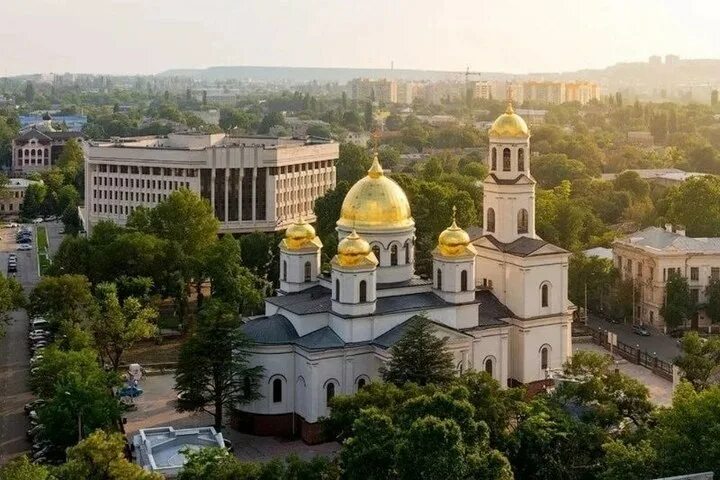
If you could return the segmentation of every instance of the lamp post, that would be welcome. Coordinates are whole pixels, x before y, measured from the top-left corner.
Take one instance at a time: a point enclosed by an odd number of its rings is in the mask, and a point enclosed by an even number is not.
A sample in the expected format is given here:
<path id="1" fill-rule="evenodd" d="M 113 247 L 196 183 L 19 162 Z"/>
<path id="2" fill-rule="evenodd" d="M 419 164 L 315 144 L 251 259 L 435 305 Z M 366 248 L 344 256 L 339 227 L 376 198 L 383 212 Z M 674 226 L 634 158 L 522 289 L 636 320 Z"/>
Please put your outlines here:
<path id="1" fill-rule="evenodd" d="M 77 419 L 78 437 L 78 441 L 79 443 L 82 439 L 82 410 L 76 406 L 77 414 Z M 64 393 L 69 397 L 72 399 L 72 396 L 70 392 L 66 391 Z"/>

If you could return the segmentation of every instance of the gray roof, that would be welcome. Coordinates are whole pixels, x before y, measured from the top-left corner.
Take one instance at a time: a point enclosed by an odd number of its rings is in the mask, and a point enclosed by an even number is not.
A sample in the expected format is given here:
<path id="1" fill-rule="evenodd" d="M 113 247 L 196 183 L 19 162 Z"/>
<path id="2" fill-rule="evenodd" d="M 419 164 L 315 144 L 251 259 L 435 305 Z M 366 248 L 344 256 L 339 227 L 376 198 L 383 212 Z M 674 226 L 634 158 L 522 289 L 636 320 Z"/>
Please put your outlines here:
<path id="1" fill-rule="evenodd" d="M 300 315 L 326 312 L 330 310 L 331 306 L 331 291 L 325 287 L 317 285 L 301 292 L 280 296 L 268 297 L 266 301 L 274 305 Z"/>
<path id="2" fill-rule="evenodd" d="M 490 290 L 483 289 L 476 292 L 476 299 L 479 303 L 478 308 L 478 324 L 476 328 L 490 328 L 498 326 L 503 326 L 508 324 L 501 318 L 508 318 L 516 316 L 507 307 L 498 300 Z"/>
<path id="3" fill-rule="evenodd" d="M 553 245 L 539 238 L 534 238 L 522 236 L 510 243 L 504 243 L 494 237 L 493 235 L 487 234 L 482 238 L 486 238 L 497 248 L 502 252 L 521 257 L 525 257 L 530 255 L 546 245 L 553 247 L 554 253 L 562 253 L 567 251 L 559 247 Z"/>
<path id="4" fill-rule="evenodd" d="M 298 338 L 297 331 L 289 320 L 282 315 L 277 314 L 250 320 L 241 327 L 242 331 L 251 339 L 255 342 L 261 344 L 287 344 Z"/>
<path id="5" fill-rule="evenodd" d="M 386 349 L 391 347 L 402 338 L 411 326 L 421 318 L 420 316 L 416 315 L 402 323 L 397 325 L 375 339 L 373 342 L 376 345 Z"/>
<path id="6" fill-rule="evenodd" d="M 583 251 L 584 255 L 588 257 L 595 257 L 612 260 L 613 258 L 612 249 L 603 247 L 594 247 L 596 248 L 591 248 Z"/>
<path id="7" fill-rule="evenodd" d="M 493 180 L 495 184 L 502 185 L 512 185 L 517 184 L 521 182 L 522 179 L 527 181 L 522 183 L 530 182 L 535 184 L 535 182 L 532 178 L 525 174 L 519 174 L 516 178 L 512 179 L 503 179 L 499 178 L 496 174 L 492 173 L 489 175 Z"/>
<path id="8" fill-rule="evenodd" d="M 648 228 L 625 237 L 617 242 L 630 245 L 670 252 L 675 251 L 709 253 L 720 253 L 720 238 L 716 237 L 708 238 L 693 238 L 657 227 L 648 227 Z"/>
<path id="9" fill-rule="evenodd" d="M 345 346 L 345 342 L 328 326 L 326 326 L 310 333 L 296 340 L 294 343 L 301 347 L 310 350 L 323 349 L 341 348 Z"/>
<path id="10" fill-rule="evenodd" d="M 421 310 L 431 308 L 436 308 L 448 306 L 449 304 L 433 293 L 428 292 L 413 294 L 385 297 L 381 297 L 377 299 L 376 304 L 375 314 L 384 314 L 397 312 L 407 310 Z"/>
<path id="11" fill-rule="evenodd" d="M 411 287 L 418 286 L 431 285 L 433 281 L 429 279 L 425 279 L 415 276 L 411 278 L 412 279 L 397 282 L 379 283 L 376 285 L 377 290 L 381 290 L 394 288 Z"/>
<path id="12" fill-rule="evenodd" d="M 31 128 L 31 129 L 15 138 L 18 140 L 28 140 L 35 138 L 44 140 L 61 139 L 78 138 L 83 136 L 83 134 L 79 132 L 67 131 L 41 131 L 36 128 Z"/>

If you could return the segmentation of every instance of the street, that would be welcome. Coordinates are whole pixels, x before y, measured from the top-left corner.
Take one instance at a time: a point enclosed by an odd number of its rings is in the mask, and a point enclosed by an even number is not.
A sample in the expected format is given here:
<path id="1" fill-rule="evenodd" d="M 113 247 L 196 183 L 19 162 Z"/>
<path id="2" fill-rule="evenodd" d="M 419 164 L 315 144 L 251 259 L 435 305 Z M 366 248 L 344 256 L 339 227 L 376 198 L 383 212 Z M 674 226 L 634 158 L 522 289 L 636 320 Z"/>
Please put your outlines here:
<path id="1" fill-rule="evenodd" d="M 27 421 L 23 411 L 23 405 L 32 399 L 28 384 L 29 361 L 30 355 L 27 345 L 27 316 L 24 310 L 10 313 L 11 322 L 5 326 L 5 335 L 0 341 L 0 464 L 30 448 L 26 439 Z M 4 228 L 0 230 L 0 267 L 2 274 L 6 274 L 8 257 L 9 252 L 17 252 L 17 277 L 28 294 L 39 281 L 35 242 L 31 251 L 17 251 L 15 240 L 15 229 Z"/>
<path id="2" fill-rule="evenodd" d="M 654 352 L 660 360 L 670 363 L 681 353 L 676 339 L 663 334 L 654 329 L 650 328 L 651 337 L 638 335 L 632 332 L 632 325 L 628 324 L 614 324 L 606 321 L 590 313 L 588 316 L 588 326 L 596 330 L 599 328 L 605 331 L 610 331 L 616 333 L 618 337 L 618 341 L 633 346 L 637 346 L 643 351 L 647 351 L 651 356 Z"/>

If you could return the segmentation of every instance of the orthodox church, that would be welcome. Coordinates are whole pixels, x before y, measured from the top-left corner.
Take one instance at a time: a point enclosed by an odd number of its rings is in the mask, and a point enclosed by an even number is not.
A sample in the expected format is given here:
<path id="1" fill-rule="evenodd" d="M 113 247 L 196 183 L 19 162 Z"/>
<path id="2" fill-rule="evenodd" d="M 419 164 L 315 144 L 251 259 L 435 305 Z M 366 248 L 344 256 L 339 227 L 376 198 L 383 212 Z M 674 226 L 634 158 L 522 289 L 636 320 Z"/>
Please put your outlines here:
<path id="1" fill-rule="evenodd" d="M 320 431 L 317 419 L 328 414 L 328 402 L 337 394 L 351 394 L 379 377 L 379 369 L 390 357 L 391 349 L 420 314 L 433 320 L 436 334 L 447 339 L 458 373 L 472 369 L 489 372 L 501 385 L 542 386 L 550 369 L 560 368 L 571 353 L 571 320 L 574 307 L 567 298 L 569 252 L 539 239 L 535 230 L 535 182 L 530 173 L 530 136 L 526 122 L 509 107 L 489 128 L 489 173 L 484 182 L 484 234 L 473 238 L 453 220 L 439 236 L 433 255 L 433 279 L 423 279 L 414 274 L 415 224 L 407 197 L 399 185 L 385 175 L 376 155 L 368 174 L 347 192 L 337 224 L 338 248 L 329 273 L 320 272 L 322 243 L 309 223 L 299 222 L 288 228 L 280 246 L 280 288 L 277 296 L 266 298 L 264 315 L 245 322 L 243 330 L 254 342 L 252 361 L 264 367 L 260 399 L 242 407 L 237 419 L 241 430 L 268 435 L 299 435 L 308 442 L 317 441 Z"/>

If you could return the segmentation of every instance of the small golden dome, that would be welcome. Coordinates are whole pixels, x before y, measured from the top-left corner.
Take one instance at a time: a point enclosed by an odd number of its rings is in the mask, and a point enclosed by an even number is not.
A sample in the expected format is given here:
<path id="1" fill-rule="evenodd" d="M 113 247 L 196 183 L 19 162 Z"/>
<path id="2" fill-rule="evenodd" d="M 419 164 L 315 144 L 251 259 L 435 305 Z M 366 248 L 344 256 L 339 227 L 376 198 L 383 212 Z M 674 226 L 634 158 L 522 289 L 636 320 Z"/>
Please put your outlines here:
<path id="1" fill-rule="evenodd" d="M 300 220 L 295 222 L 289 227 L 287 229 L 285 233 L 285 238 L 287 246 L 292 249 L 297 249 L 301 248 L 309 241 L 313 240 L 316 236 L 315 229 L 308 223 L 304 219 L 300 218 Z"/>
<path id="2" fill-rule="evenodd" d="M 350 266 L 358 264 L 360 261 L 371 253 L 372 249 L 369 243 L 358 235 L 354 229 L 350 234 L 339 242 L 337 251 L 338 255 L 339 264 L 343 266 Z"/>
<path id="3" fill-rule="evenodd" d="M 413 227 L 414 223 L 408 199 L 401 187 L 393 180 L 385 176 L 376 152 L 372 165 L 368 171 L 368 175 L 354 184 L 347 194 L 343 202 L 341 210 L 341 216 L 337 223 L 338 226 L 345 227 L 349 229 L 372 230 L 388 230 Z"/>
<path id="4" fill-rule="evenodd" d="M 443 255 L 448 256 L 452 256 L 460 254 L 464 252 L 466 247 L 470 242 L 470 238 L 468 233 L 457 225 L 454 219 L 452 225 L 443 231 L 438 238 L 438 247 Z"/>
<path id="5" fill-rule="evenodd" d="M 489 137 L 494 138 L 521 138 L 525 139 L 529 137 L 529 132 L 527 124 L 519 115 L 515 114 L 511 104 L 509 102 L 506 111 L 495 120 L 489 131 Z"/>

